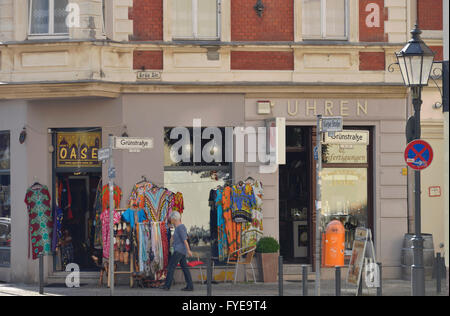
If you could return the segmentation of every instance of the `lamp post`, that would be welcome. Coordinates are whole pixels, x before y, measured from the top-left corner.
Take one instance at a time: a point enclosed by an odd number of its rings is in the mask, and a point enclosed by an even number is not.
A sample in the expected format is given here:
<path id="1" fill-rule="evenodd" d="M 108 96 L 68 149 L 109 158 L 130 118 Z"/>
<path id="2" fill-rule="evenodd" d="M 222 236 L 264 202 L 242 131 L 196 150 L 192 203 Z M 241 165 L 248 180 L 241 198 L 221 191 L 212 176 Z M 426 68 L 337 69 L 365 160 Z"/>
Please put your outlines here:
<path id="1" fill-rule="evenodd" d="M 406 86 L 411 88 L 414 110 L 414 115 L 413 119 L 414 125 L 414 139 L 421 139 L 420 113 L 422 102 L 421 96 L 423 87 L 427 86 L 434 60 L 435 53 L 422 41 L 420 36 L 421 32 L 417 24 L 411 32 L 412 38 L 401 51 L 396 53 L 398 63 Z M 425 271 L 423 263 L 423 245 L 424 241 L 421 232 L 421 178 L 420 171 L 416 170 L 414 175 L 415 181 L 415 229 L 412 248 L 413 250 L 412 281 L 412 296 L 425 296 Z"/>

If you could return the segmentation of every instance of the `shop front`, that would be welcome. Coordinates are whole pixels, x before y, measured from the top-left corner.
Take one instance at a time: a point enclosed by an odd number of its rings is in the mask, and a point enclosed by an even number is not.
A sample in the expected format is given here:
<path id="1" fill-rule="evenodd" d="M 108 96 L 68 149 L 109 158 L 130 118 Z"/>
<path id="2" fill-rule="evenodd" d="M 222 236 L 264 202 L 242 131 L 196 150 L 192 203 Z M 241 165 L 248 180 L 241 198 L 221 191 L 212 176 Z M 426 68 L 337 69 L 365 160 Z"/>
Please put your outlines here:
<path id="1" fill-rule="evenodd" d="M 264 214 L 265 234 L 279 237 L 281 247 L 280 252 L 286 264 L 310 264 L 314 266 L 315 234 L 316 164 L 314 158 L 314 149 L 316 145 L 317 115 L 330 116 L 342 116 L 344 121 L 344 130 L 342 134 L 331 138 L 326 134 L 323 140 L 322 151 L 323 170 L 321 174 L 322 212 L 320 225 L 322 233 L 331 221 L 336 220 L 341 222 L 345 228 L 345 257 L 347 265 L 350 258 L 356 227 L 365 227 L 372 230 L 376 247 L 378 258 L 383 264 L 385 277 L 400 277 L 400 251 L 403 236 L 407 231 L 408 216 L 407 209 L 407 178 L 404 172 L 402 153 L 406 144 L 404 130 L 407 106 L 402 97 L 369 99 L 364 96 L 360 98 L 338 95 L 323 99 L 319 97 L 267 98 L 246 98 L 246 125 L 262 126 L 265 120 L 275 117 L 286 117 L 286 165 L 280 165 L 277 175 L 263 175 L 266 195 Z M 271 114 L 259 114 L 261 103 L 271 103 Z M 247 166 L 245 172 L 251 175 L 257 175 L 257 166 Z M 347 139 L 340 142 L 339 137 Z"/>

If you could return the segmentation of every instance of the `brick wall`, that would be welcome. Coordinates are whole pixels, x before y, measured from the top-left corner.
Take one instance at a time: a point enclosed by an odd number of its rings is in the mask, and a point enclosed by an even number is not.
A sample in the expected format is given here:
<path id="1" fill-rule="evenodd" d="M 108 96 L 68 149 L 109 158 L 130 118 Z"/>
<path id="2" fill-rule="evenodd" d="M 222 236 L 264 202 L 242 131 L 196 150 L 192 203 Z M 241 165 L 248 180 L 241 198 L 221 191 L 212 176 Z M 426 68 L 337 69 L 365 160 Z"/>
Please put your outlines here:
<path id="1" fill-rule="evenodd" d="M 294 0 L 264 0 L 263 3 L 265 7 L 262 17 L 258 16 L 254 8 L 256 1 L 250 0 L 231 0 L 231 37 L 232 41 L 294 41 L 294 19 L 293 14 L 294 4 Z"/>
<path id="2" fill-rule="evenodd" d="M 162 70 L 163 68 L 163 51 L 134 51 L 133 56 L 133 69 L 143 69 L 143 68 L 147 70 Z"/>
<path id="3" fill-rule="evenodd" d="M 417 0 L 418 21 L 419 27 L 423 30 L 443 30 L 443 0 Z"/>
<path id="4" fill-rule="evenodd" d="M 232 51 L 231 54 L 231 69 L 234 70 L 294 70 L 294 57 L 293 52 L 269 51 Z"/>
<path id="5" fill-rule="evenodd" d="M 129 13 L 129 19 L 133 21 L 133 28 L 134 30 L 132 40 L 143 41 L 163 40 L 163 0 L 133 0 L 133 8 L 130 8 Z"/>
<path id="6" fill-rule="evenodd" d="M 387 9 L 384 4 L 384 0 L 360 0 L 359 9 L 359 36 L 361 42 L 387 42 L 387 34 L 385 34 L 385 27 L 384 23 L 387 19 Z"/>
<path id="7" fill-rule="evenodd" d="M 430 49 L 437 54 L 435 56 L 435 61 L 442 61 L 443 59 L 443 46 L 430 46 Z"/>
<path id="8" fill-rule="evenodd" d="M 360 52 L 359 55 L 359 70 L 362 71 L 384 71 L 385 69 L 385 53 L 383 52 Z"/>

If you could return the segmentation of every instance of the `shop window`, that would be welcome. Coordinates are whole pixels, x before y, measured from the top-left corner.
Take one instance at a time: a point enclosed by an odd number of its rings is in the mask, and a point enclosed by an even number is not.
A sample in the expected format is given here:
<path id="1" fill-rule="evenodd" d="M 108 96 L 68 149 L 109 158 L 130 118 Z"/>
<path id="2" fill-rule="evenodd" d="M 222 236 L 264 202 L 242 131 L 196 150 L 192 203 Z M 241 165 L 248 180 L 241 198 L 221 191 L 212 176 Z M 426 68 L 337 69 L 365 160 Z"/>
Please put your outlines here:
<path id="1" fill-rule="evenodd" d="M 328 223 L 335 219 L 341 221 L 344 226 L 346 231 L 345 241 L 346 255 L 351 254 L 356 228 L 361 227 L 371 228 L 371 213 L 369 188 L 370 182 L 370 154 L 371 148 L 370 144 L 323 144 L 322 198 L 322 220 L 321 225 L 324 231 Z M 368 131 L 346 130 L 346 133 L 350 135 L 361 135 L 366 132 L 370 140 Z"/>
<path id="2" fill-rule="evenodd" d="M 8 267 L 10 263 L 11 229 L 11 221 L 10 184 L 10 134 L 7 132 L 0 132 L 0 266 L 4 267 Z"/>
<path id="3" fill-rule="evenodd" d="M 172 2 L 173 4 L 173 39 L 187 39 L 212 40 L 219 39 L 220 4 L 220 1 L 216 0 L 177 0 Z"/>
<path id="4" fill-rule="evenodd" d="M 56 35 L 63 36 L 68 36 L 69 31 L 66 21 L 68 13 L 66 10 L 68 4 L 68 0 L 30 0 L 29 29 L 29 35 L 46 36 L 52 36 Z"/>
<path id="5" fill-rule="evenodd" d="M 176 139 L 170 139 L 172 128 L 165 128 L 165 144 L 164 157 L 165 163 L 164 180 L 164 184 L 167 189 L 173 192 L 182 192 L 184 200 L 184 209 L 182 220 L 188 231 L 190 245 L 194 253 L 204 260 L 208 257 L 211 249 L 211 238 L 209 195 L 211 190 L 215 189 L 219 186 L 224 186 L 227 181 L 231 179 L 231 164 L 225 162 L 224 155 L 220 154 L 219 162 L 215 161 L 205 161 L 203 156 L 200 162 L 193 162 L 193 128 L 186 129 L 189 135 L 189 140 L 186 144 L 190 159 L 185 162 L 174 162 L 171 153 L 173 153 L 173 146 L 181 139 L 181 135 Z M 211 139 L 202 140 L 202 150 L 211 141 Z M 217 150 L 223 148 L 224 144 L 217 144 Z M 224 129 L 221 130 L 224 136 Z"/>
<path id="6" fill-rule="evenodd" d="M 306 40 L 324 39 L 333 40 L 347 40 L 348 9 L 347 0 L 303 0 L 302 5 L 302 26 L 303 38 Z"/>

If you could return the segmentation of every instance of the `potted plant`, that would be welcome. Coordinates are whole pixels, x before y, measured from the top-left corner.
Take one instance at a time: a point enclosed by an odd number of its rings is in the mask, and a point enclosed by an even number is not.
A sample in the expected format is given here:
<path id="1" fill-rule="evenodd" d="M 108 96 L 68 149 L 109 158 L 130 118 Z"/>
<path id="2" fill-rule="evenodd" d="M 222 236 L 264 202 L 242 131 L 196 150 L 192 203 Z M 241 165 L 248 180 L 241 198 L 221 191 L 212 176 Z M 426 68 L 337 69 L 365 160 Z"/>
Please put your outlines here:
<path id="1" fill-rule="evenodd" d="M 268 283 L 277 281 L 278 267 L 278 259 L 280 246 L 278 242 L 275 238 L 271 237 L 262 237 L 258 242 L 256 246 L 256 251 L 259 263 L 260 270 L 260 274 L 263 278 L 263 282 Z"/>

